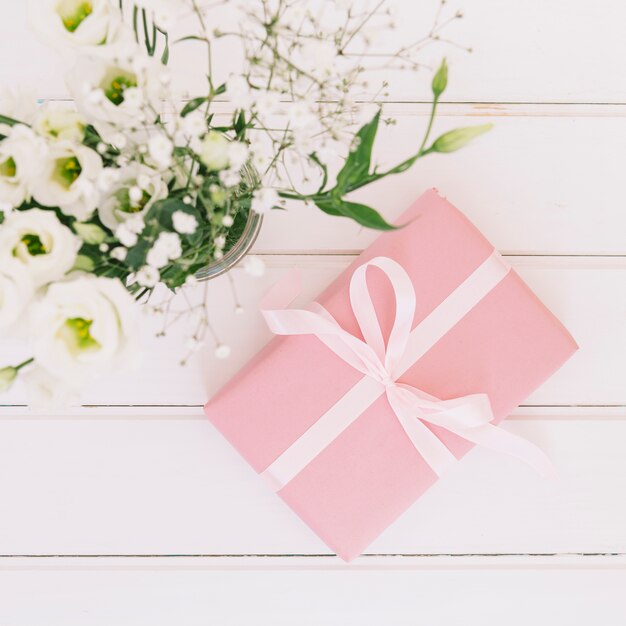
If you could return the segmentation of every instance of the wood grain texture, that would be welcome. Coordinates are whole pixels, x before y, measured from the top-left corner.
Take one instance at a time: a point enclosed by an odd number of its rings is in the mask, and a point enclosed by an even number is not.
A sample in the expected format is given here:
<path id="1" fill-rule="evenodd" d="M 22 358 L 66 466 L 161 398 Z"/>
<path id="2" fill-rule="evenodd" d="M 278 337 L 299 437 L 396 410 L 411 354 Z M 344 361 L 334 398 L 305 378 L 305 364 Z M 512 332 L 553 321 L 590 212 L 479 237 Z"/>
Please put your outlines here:
<path id="1" fill-rule="evenodd" d="M 19 418 L 0 420 L 0 492 L 3 496 L 0 524 L 0 554 L 86 554 L 90 555 L 145 554 L 189 555 L 196 554 L 329 554 L 323 543 L 282 503 L 206 420 L 160 417 L 130 420 L 122 409 L 115 418 L 23 420 Z M 626 468 L 623 442 L 626 437 L 626 414 L 616 420 L 590 415 L 585 419 L 520 419 L 507 423 L 507 428 L 542 446 L 554 461 L 560 480 L 547 483 L 519 462 L 485 450 L 474 450 L 367 549 L 374 554 L 626 553 L 626 503 L 621 495 Z"/>
<path id="2" fill-rule="evenodd" d="M 434 66 L 445 54 L 451 63 L 451 78 L 446 100 L 465 102 L 568 102 L 621 103 L 626 99 L 626 87 L 621 60 L 626 54 L 626 41 L 623 36 L 624 6 L 612 0 L 597 0 L 592 4 L 584 0 L 528 0 L 522 3 L 493 0 L 451 1 L 444 12 L 449 16 L 460 8 L 466 16 L 450 27 L 444 35 L 462 46 L 472 46 L 473 53 L 469 54 L 452 46 L 438 44 L 425 50 L 421 58 L 424 63 Z M 0 83 L 22 83 L 33 87 L 41 98 L 67 97 L 63 79 L 69 64 L 33 37 L 26 18 L 26 2 L 5 3 L 0 29 L 0 37 L 14 62 L 0 66 Z M 377 51 L 389 51 L 397 48 L 398 44 L 416 41 L 428 32 L 433 22 L 438 1 L 389 0 L 396 13 L 397 32 L 380 32 Z M 179 87 L 198 91 L 206 86 L 204 52 L 187 42 L 171 55 Z M 424 101 L 430 98 L 428 85 L 430 72 L 392 76 L 388 72 L 371 75 L 372 84 L 390 79 L 390 100 Z M 237 56 L 231 44 L 217 47 L 215 54 L 221 61 L 216 66 L 219 78 L 224 78 L 237 67 Z M 224 31 L 230 19 L 227 12 L 217 18 Z"/>
<path id="3" fill-rule="evenodd" d="M 13 626 L 32 626 L 43 623 L 67 626 L 135 626 L 139 624 L 201 626 L 208 624 L 235 626 L 270 623 L 278 626 L 341 626 L 356 623 L 366 626 L 413 626 L 419 622 L 435 626 L 464 623 L 499 624 L 526 626 L 530 623 L 579 624 L 597 623 L 606 626 L 622 626 L 626 615 L 621 596 L 626 577 L 623 561 L 590 559 L 515 559 L 500 557 L 496 559 L 424 559 L 366 560 L 350 567 L 321 559 L 256 560 L 166 559 L 59 559 L 34 567 L 32 561 L 0 562 L 0 621 Z"/>
<path id="4" fill-rule="evenodd" d="M 559 108 L 557 117 L 554 107 L 450 105 L 442 108 L 442 114 L 435 125 L 435 135 L 456 127 L 493 122 L 493 130 L 456 154 L 427 156 L 403 175 L 386 179 L 354 194 L 354 198 L 377 208 L 390 220 L 395 220 L 425 189 L 435 187 L 470 218 L 499 250 L 513 254 L 606 255 L 626 255 L 626 240 L 622 230 L 612 226 L 623 223 L 626 209 L 620 199 L 622 183 L 621 169 L 626 148 L 626 120 L 621 109 L 605 114 L 589 107 Z M 257 250 L 264 252 L 288 251 L 337 252 L 361 250 L 374 240 L 376 234 L 347 220 L 321 215 L 318 209 L 293 203 L 288 211 L 271 213 L 260 235 Z M 413 152 L 426 122 L 427 107 L 419 105 L 387 106 L 384 111 L 398 123 L 381 131 L 375 151 L 375 161 L 383 166 L 393 165 Z"/>

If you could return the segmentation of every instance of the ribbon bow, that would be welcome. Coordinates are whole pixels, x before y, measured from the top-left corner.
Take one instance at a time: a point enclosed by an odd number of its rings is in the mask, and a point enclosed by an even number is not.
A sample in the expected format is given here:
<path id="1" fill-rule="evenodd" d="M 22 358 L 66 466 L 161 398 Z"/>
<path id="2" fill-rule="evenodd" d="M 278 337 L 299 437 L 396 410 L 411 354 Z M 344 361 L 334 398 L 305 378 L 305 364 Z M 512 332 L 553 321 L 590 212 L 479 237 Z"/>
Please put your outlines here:
<path id="1" fill-rule="evenodd" d="M 426 350 L 416 351 L 421 338 L 430 330 L 424 322 L 412 331 L 416 302 L 415 292 L 411 279 L 401 265 L 387 257 L 377 257 L 356 268 L 350 281 L 350 302 L 364 340 L 345 331 L 324 307 L 314 302 L 308 310 L 285 309 L 298 292 L 297 281 L 289 280 L 274 287 L 262 302 L 262 312 L 271 331 L 278 335 L 314 335 L 339 357 L 365 375 L 364 386 L 355 394 L 364 396 L 365 408 L 384 393 L 399 422 L 413 445 L 438 476 L 457 460 L 447 447 L 425 423 L 442 427 L 471 442 L 509 453 L 524 460 L 543 474 L 551 473 L 550 462 L 541 451 L 528 441 L 510 433 L 491 423 L 494 418 L 488 396 L 482 392 L 448 400 L 438 399 L 417 388 L 399 381 L 400 377 Z M 392 284 L 395 301 L 395 318 L 386 344 L 367 284 L 366 275 L 369 266 L 381 269 Z M 291 452 L 301 455 L 303 451 L 296 448 L 308 447 L 308 458 L 322 452 L 306 446 L 306 432 L 302 441 L 297 441 Z M 289 480 L 278 480 L 282 485 Z"/>

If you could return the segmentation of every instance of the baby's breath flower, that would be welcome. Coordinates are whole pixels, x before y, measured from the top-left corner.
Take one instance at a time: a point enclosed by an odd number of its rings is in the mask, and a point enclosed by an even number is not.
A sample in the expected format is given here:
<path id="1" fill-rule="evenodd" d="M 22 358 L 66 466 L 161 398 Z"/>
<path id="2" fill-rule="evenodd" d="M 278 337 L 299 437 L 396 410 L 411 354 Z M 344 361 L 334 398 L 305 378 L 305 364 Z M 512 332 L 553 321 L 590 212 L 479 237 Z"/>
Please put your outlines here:
<path id="1" fill-rule="evenodd" d="M 173 144 L 164 134 L 156 134 L 148 141 L 148 152 L 150 157 L 157 167 L 164 169 L 170 166 L 172 162 Z"/>
<path id="2" fill-rule="evenodd" d="M 128 252 L 126 248 L 122 246 L 119 246 L 114 248 L 110 251 L 110 255 L 112 258 L 121 262 L 125 261 Z"/>
<path id="3" fill-rule="evenodd" d="M 257 256 L 248 255 L 244 262 L 244 271 L 251 276 L 256 277 L 260 277 L 264 275 L 265 271 L 265 264 L 262 259 Z"/>
<path id="4" fill-rule="evenodd" d="M 182 254 L 182 246 L 180 238 L 177 233 L 165 232 L 159 233 L 159 235 L 153 247 L 161 251 L 166 255 L 169 260 L 174 260 L 179 258 Z"/>
<path id="5" fill-rule="evenodd" d="M 137 244 L 138 240 L 137 233 L 133 232 L 129 227 L 128 222 L 124 222 L 118 226 L 115 232 L 115 236 L 122 245 L 128 247 L 132 247 Z"/>
<path id="6" fill-rule="evenodd" d="M 144 266 L 137 272 L 136 277 L 137 283 L 143 287 L 152 288 L 156 286 L 160 279 L 160 275 L 158 269 L 148 266 Z"/>
<path id="7" fill-rule="evenodd" d="M 227 359 L 231 354 L 231 349 L 229 345 L 221 344 L 216 347 L 215 352 L 215 358 L 222 360 Z"/>
<path id="8" fill-rule="evenodd" d="M 172 216 L 172 220 L 174 228 L 179 234 L 194 234 L 198 227 L 197 219 L 191 214 L 179 210 L 174 212 Z"/>
<path id="9" fill-rule="evenodd" d="M 254 212 L 261 214 L 265 214 L 268 212 L 278 203 L 279 199 L 277 192 L 275 190 L 268 188 L 263 188 L 255 191 L 253 195 L 251 207 Z"/>
<path id="10" fill-rule="evenodd" d="M 228 188 L 233 187 L 237 185 L 241 182 L 241 172 L 237 169 L 228 168 L 223 170 L 219 173 L 220 180 L 224 186 Z"/>

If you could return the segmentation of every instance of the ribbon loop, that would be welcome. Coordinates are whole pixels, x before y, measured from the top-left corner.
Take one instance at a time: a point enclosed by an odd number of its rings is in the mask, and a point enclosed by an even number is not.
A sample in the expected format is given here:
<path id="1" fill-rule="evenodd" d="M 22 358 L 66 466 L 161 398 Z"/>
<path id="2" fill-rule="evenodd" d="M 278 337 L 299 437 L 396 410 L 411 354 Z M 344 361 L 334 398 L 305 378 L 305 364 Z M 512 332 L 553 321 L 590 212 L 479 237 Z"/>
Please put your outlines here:
<path id="1" fill-rule="evenodd" d="M 313 303 L 309 310 L 284 309 L 297 292 L 293 277 L 288 277 L 284 289 L 276 286 L 262 302 L 262 312 L 272 332 L 279 335 L 314 335 L 339 357 L 366 376 L 264 472 L 279 488 L 291 479 L 380 395 L 385 394 L 392 409 L 410 441 L 428 464 L 440 476 L 456 459 L 447 447 L 426 424 L 429 423 L 446 429 L 472 442 L 503 451 L 523 459 L 544 474 L 552 474 L 551 465 L 543 453 L 529 442 L 491 424 L 494 418 L 488 396 L 480 393 L 447 400 L 438 399 L 417 388 L 397 381 L 399 377 L 431 346 L 505 276 L 509 269 L 495 252 L 425 320 L 412 330 L 416 304 L 416 295 L 411 279 L 401 265 L 387 257 L 375 257 L 354 270 L 350 284 L 350 299 L 353 311 L 364 340 L 358 338 L 345 331 L 327 310 L 318 303 Z M 389 336 L 385 341 L 367 283 L 367 271 L 372 266 L 385 273 L 392 287 L 395 300 L 395 316 Z M 345 408 L 349 408 L 357 414 L 345 416 Z M 425 337 L 426 332 L 436 336 Z"/>

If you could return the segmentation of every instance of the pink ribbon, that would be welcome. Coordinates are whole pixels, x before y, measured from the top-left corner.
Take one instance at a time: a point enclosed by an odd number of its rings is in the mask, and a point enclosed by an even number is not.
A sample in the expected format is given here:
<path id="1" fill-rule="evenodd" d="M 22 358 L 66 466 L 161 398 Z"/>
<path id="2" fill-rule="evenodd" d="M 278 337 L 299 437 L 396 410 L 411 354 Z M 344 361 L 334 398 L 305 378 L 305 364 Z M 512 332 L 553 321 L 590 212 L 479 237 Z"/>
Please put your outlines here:
<path id="1" fill-rule="evenodd" d="M 426 426 L 426 422 L 446 429 L 471 442 L 519 457 L 545 476 L 553 473 L 551 463 L 540 449 L 530 442 L 491 423 L 494 419 L 488 395 L 479 393 L 448 400 L 441 400 L 397 379 L 507 275 L 509 268 L 498 254 L 494 253 L 416 328 L 411 330 L 415 312 L 416 296 L 412 281 L 400 264 L 387 257 L 377 257 L 363 264 L 354 271 L 350 284 L 350 299 L 353 311 L 363 336 L 362 340 L 345 331 L 325 308 L 314 302 L 308 310 L 286 309 L 299 290 L 298 276 L 293 274 L 273 288 L 262 301 L 262 312 L 271 331 L 278 335 L 314 335 L 339 357 L 365 375 L 340 400 L 262 473 L 279 490 L 294 477 L 380 396 L 384 394 L 410 441 L 438 476 L 457 460 L 443 442 Z M 396 314 L 389 337 L 385 342 L 366 281 L 368 267 L 377 267 L 385 273 L 393 288 Z"/>

